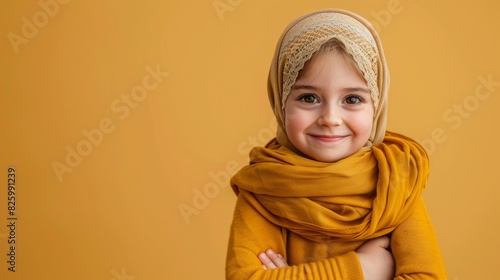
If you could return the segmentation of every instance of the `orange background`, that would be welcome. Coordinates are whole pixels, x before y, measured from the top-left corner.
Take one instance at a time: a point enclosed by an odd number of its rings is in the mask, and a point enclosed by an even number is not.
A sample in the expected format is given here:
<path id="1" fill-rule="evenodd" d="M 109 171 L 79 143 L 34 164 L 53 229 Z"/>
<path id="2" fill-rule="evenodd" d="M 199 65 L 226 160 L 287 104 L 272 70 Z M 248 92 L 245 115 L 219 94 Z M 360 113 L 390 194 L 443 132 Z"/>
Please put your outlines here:
<path id="1" fill-rule="evenodd" d="M 266 143 L 275 129 L 266 93 L 266 77 L 277 39 L 288 22 L 305 13 L 319 8 L 336 7 L 352 10 L 371 20 L 380 32 L 391 72 L 389 128 L 423 141 L 431 154 L 432 170 L 425 198 L 438 235 L 450 280 L 495 279 L 497 274 L 500 229 L 497 206 L 500 196 L 496 158 L 500 156 L 497 143 L 500 99 L 499 6 L 491 1 L 422 1 L 400 0 L 360 1 L 251 1 L 245 0 L 149 1 L 84 1 L 3 1 L 0 5 L 1 30 L 0 120 L 2 135 L 0 141 L 0 216 L 0 279 L 9 279 L 223 279 L 227 239 L 235 199 L 226 179 L 246 163 L 249 147 Z M 16 168 L 16 273 L 8 272 L 7 181 L 9 166 Z M 482 86 L 481 78 L 493 80 L 488 87 Z M 183 216 L 180 209 L 192 212 Z"/>

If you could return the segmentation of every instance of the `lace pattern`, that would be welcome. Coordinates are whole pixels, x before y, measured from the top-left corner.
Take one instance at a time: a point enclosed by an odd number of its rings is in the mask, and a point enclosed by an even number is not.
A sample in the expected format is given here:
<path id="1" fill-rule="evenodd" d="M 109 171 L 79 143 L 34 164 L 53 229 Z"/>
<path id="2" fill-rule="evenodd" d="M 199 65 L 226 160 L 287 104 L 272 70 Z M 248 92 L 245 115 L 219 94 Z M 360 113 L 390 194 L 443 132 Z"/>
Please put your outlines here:
<path id="1" fill-rule="evenodd" d="M 286 99 L 301 70 L 305 64 L 320 47 L 330 39 L 335 38 L 343 42 L 348 53 L 352 55 L 355 61 L 362 72 L 369 88 L 374 104 L 374 108 L 377 109 L 379 101 L 379 93 L 377 85 L 378 68 L 377 61 L 378 52 L 376 43 L 369 30 L 362 24 L 356 20 L 346 15 L 338 13 L 318 13 L 299 22 L 295 26 L 291 27 L 283 39 L 279 55 L 280 69 L 283 73 L 282 98 L 282 109 L 284 109 Z"/>

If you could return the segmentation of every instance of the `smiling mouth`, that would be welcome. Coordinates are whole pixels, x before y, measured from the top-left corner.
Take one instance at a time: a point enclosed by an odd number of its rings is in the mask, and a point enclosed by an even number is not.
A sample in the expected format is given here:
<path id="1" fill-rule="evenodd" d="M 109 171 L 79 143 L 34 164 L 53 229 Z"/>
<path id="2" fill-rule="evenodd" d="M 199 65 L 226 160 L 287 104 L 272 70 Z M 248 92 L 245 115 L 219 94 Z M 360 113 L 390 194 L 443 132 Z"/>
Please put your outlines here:
<path id="1" fill-rule="evenodd" d="M 309 135 L 312 137 L 322 142 L 337 142 L 342 140 L 348 137 L 348 135 Z"/>

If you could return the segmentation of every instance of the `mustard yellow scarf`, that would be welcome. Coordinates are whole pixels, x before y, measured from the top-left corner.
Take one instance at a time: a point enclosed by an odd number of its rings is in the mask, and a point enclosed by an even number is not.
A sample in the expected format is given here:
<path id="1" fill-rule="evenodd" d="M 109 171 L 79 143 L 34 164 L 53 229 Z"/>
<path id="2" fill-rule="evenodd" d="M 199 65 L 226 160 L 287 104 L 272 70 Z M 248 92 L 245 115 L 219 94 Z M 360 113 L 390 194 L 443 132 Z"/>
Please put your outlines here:
<path id="1" fill-rule="evenodd" d="M 390 232 L 413 212 L 427 181 L 429 170 L 428 158 L 423 148 L 411 139 L 395 133 L 387 132 L 383 142 L 369 148 L 365 148 L 345 159 L 332 163 L 321 162 L 305 158 L 273 140 L 264 147 L 255 147 L 250 154 L 250 165 L 243 168 L 232 178 L 231 185 L 234 191 L 245 198 L 263 216 L 271 222 L 311 240 L 319 241 L 327 239 L 363 240 L 380 236 Z"/>

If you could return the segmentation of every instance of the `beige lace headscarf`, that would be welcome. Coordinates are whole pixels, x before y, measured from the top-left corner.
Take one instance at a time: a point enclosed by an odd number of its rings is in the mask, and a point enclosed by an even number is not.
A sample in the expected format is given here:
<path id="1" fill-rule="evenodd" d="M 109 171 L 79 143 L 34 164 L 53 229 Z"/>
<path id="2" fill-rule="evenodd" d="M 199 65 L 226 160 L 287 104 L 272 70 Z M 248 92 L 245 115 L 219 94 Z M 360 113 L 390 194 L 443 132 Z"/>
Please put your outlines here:
<path id="1" fill-rule="evenodd" d="M 268 96 L 278 123 L 277 134 L 276 138 L 279 144 L 291 149 L 297 151 L 288 138 L 284 128 L 284 112 L 285 102 L 290 91 L 298 76 L 299 72 L 316 51 L 326 42 L 335 37 L 344 44 L 348 53 L 351 54 L 363 74 L 371 93 L 374 106 L 374 115 L 372 132 L 366 147 L 379 144 L 383 141 L 386 131 L 387 99 L 389 84 L 389 74 L 380 40 L 373 26 L 365 19 L 358 15 L 348 11 L 337 9 L 330 9 L 312 12 L 301 17 L 289 24 L 279 39 L 270 69 L 268 83 Z"/>

